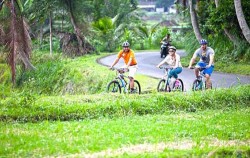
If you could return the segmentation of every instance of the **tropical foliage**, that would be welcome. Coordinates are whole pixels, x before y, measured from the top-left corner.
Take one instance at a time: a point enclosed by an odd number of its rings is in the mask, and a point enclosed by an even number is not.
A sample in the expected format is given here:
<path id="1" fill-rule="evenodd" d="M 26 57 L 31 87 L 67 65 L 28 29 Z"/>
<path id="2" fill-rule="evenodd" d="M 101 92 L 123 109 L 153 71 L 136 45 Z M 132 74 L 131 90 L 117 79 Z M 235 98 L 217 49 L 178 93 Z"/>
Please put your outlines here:
<path id="1" fill-rule="evenodd" d="M 52 50 L 61 51 L 66 55 L 73 57 L 88 54 L 94 52 L 107 51 L 112 52 L 119 48 L 121 43 L 125 40 L 129 41 L 136 49 L 145 49 L 158 48 L 160 39 L 168 32 L 172 34 L 174 44 L 178 46 L 182 46 L 189 52 L 193 52 L 198 44 L 192 36 L 194 36 L 198 39 L 204 38 L 208 39 L 209 43 L 216 51 L 222 62 L 232 58 L 236 62 L 240 61 L 247 62 L 250 60 L 250 49 L 248 41 L 248 34 L 247 24 L 249 27 L 250 15 L 247 11 L 250 7 L 250 2 L 246 0 L 237 1 L 217 0 L 203 0 L 195 1 L 179 0 L 175 3 L 184 7 L 177 7 L 184 10 L 179 11 L 179 15 L 186 16 L 185 18 L 178 16 L 168 16 L 178 23 L 184 23 L 188 21 L 193 26 L 188 30 L 176 32 L 171 32 L 171 28 L 167 28 L 161 22 L 169 18 L 159 20 L 153 24 L 149 24 L 144 20 L 145 14 L 137 6 L 139 1 L 135 0 L 83 0 L 77 0 L 73 1 L 67 0 L 57 0 L 53 1 L 43 0 L 5 0 L 0 3 L 1 7 L 0 18 L 1 18 L 0 27 L 0 43 L 3 47 L 6 43 L 9 43 L 8 51 L 3 51 L 10 53 L 8 60 L 11 66 L 13 83 L 15 82 L 16 66 L 20 65 L 14 59 L 21 59 L 21 66 L 23 70 L 34 69 L 33 65 L 29 61 L 31 50 L 31 45 L 30 36 L 33 42 L 33 48 L 43 50 L 49 48 L 52 55 Z M 245 21 L 244 26 L 239 25 L 241 20 Z M 166 5 L 169 6 L 172 1 L 167 1 Z M 8 36 L 11 33 L 18 36 Z M 162 3 L 158 0 L 156 5 Z M 12 39 L 7 37 L 18 37 Z M 191 37 L 193 41 L 189 41 Z M 22 42 L 14 42 L 18 40 Z"/>

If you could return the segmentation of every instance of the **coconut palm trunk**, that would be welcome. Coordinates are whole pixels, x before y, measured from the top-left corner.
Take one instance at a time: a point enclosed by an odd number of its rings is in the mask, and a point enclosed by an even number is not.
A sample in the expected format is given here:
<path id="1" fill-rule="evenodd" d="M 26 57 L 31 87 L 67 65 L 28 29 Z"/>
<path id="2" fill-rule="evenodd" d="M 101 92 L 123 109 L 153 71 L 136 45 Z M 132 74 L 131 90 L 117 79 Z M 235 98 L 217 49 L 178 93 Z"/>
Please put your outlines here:
<path id="1" fill-rule="evenodd" d="M 69 15 L 70 15 L 71 22 L 74 28 L 74 31 L 76 35 L 78 43 L 79 54 L 85 54 L 88 52 L 84 51 L 83 47 L 84 45 L 83 46 L 84 42 L 84 37 L 82 37 L 81 32 L 77 24 L 76 25 L 76 21 L 73 13 L 72 3 L 74 3 L 70 0 L 66 0 L 66 4 L 68 8 Z"/>
<path id="2" fill-rule="evenodd" d="M 50 55 L 52 55 L 53 51 L 53 45 L 52 36 L 53 38 L 52 29 L 52 20 L 53 16 L 52 15 L 52 11 L 50 11 L 49 23 L 50 29 Z"/>
<path id="3" fill-rule="evenodd" d="M 197 16 L 195 10 L 193 6 L 193 0 L 189 0 L 190 11 L 191 21 L 195 35 L 197 40 L 200 41 L 202 38 L 198 23 L 197 18 Z"/>
<path id="4" fill-rule="evenodd" d="M 8 2 L 7 6 L 10 7 L 11 13 L 11 19 L 9 36 L 7 38 L 6 42 L 8 47 L 10 51 L 8 62 L 11 68 L 12 77 L 12 81 L 14 85 L 15 84 L 16 78 L 16 64 L 19 59 L 20 59 L 22 64 L 23 64 L 25 70 L 30 69 L 35 69 L 35 67 L 30 63 L 31 45 L 31 40 L 27 29 L 28 27 L 27 23 L 24 21 L 20 12 L 19 7 L 15 7 L 15 5 L 18 5 L 15 0 L 11 0 L 11 2 Z"/>
<path id="5" fill-rule="evenodd" d="M 235 9 L 238 21 L 241 29 L 244 36 L 250 45 L 250 30 L 245 19 L 241 4 L 241 0 L 234 0 Z"/>

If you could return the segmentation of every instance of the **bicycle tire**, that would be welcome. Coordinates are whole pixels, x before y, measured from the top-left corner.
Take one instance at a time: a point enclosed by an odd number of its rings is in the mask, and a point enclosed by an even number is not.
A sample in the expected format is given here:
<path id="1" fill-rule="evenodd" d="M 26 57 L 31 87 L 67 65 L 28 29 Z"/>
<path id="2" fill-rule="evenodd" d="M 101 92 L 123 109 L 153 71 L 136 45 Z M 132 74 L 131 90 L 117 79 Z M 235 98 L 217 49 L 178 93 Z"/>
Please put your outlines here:
<path id="1" fill-rule="evenodd" d="M 196 80 L 198 79 L 195 79 L 192 85 L 192 90 L 194 91 L 198 91 L 203 89 L 203 85 L 202 81 Z"/>
<path id="2" fill-rule="evenodd" d="M 181 79 L 177 79 L 174 83 L 173 85 L 173 89 L 172 90 L 174 91 L 178 91 L 183 92 L 184 90 L 184 85 L 182 80 Z M 176 82 L 178 82 L 181 84 L 177 87 L 176 86 Z M 178 80 L 179 81 L 177 81 L 177 80 Z"/>
<path id="3" fill-rule="evenodd" d="M 121 87 L 118 81 L 113 81 L 109 82 L 109 83 L 107 87 L 107 90 L 105 90 L 109 93 L 121 93 Z"/>
<path id="4" fill-rule="evenodd" d="M 139 81 L 135 80 L 134 81 L 134 90 L 135 91 L 131 92 L 130 91 L 130 85 L 128 86 L 129 88 L 129 89 L 128 89 L 130 93 L 139 94 L 141 94 L 141 87 Z"/>
<path id="5" fill-rule="evenodd" d="M 161 79 L 158 84 L 157 89 L 158 92 L 170 92 L 170 89 L 167 89 L 166 84 L 166 80 L 165 79 Z"/>

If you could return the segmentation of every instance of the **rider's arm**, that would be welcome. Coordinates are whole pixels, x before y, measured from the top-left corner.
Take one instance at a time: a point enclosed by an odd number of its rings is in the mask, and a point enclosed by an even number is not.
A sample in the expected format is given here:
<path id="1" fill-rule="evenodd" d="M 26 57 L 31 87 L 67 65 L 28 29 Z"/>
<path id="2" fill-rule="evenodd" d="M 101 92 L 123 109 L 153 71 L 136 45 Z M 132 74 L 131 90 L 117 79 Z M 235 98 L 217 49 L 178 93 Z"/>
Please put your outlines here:
<path id="1" fill-rule="evenodd" d="M 188 68 L 191 68 L 192 66 L 195 62 L 197 56 L 195 52 L 193 55 L 193 56 L 190 61 Z"/>
<path id="2" fill-rule="evenodd" d="M 212 63 L 213 65 L 214 59 L 214 54 L 210 54 L 210 60 L 208 65 L 207 66 L 207 67 L 211 67 Z"/>
<path id="3" fill-rule="evenodd" d="M 118 62 L 120 58 L 117 57 L 114 61 L 111 66 L 111 68 L 118 63 Z"/>
<path id="4" fill-rule="evenodd" d="M 130 66 L 133 58 L 131 57 L 130 57 L 128 62 L 126 66 L 127 66 L 127 68 Z"/>
<path id="5" fill-rule="evenodd" d="M 160 62 L 156 67 L 158 67 L 158 68 L 165 63 L 166 63 L 166 58 Z"/>
<path id="6" fill-rule="evenodd" d="M 122 50 L 118 53 L 117 57 L 112 64 L 110 68 L 114 68 L 112 67 L 117 64 L 122 55 Z"/>

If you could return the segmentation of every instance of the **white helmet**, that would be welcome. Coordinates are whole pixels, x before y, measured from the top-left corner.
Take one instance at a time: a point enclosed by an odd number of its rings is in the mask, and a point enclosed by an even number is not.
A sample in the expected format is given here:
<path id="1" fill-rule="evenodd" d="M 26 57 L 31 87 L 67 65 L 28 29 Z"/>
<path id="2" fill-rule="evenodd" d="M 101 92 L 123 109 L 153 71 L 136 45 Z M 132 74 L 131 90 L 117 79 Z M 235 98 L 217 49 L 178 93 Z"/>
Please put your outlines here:
<path id="1" fill-rule="evenodd" d="M 130 45 L 126 40 L 122 45 L 122 47 L 129 47 Z"/>
<path id="2" fill-rule="evenodd" d="M 176 47 L 172 46 L 168 46 L 170 47 L 167 49 L 174 49 L 172 50 L 176 51 Z"/>

